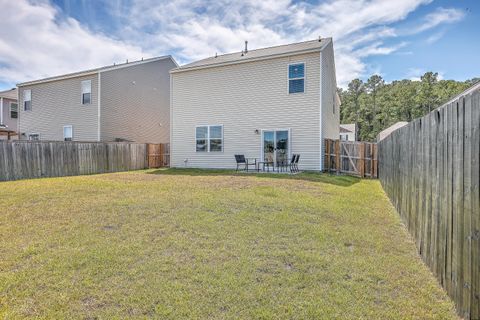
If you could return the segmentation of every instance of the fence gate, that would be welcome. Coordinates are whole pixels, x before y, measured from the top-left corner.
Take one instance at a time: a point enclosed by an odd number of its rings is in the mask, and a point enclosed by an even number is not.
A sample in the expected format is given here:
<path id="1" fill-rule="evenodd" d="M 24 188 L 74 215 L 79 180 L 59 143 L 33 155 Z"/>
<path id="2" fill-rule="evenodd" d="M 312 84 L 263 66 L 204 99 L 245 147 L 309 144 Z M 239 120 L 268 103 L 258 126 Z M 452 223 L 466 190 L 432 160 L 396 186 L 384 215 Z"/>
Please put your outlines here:
<path id="1" fill-rule="evenodd" d="M 149 168 L 153 168 L 168 167 L 170 162 L 169 148 L 169 144 L 148 144 L 147 146 L 148 158 L 148 166 Z"/>
<path id="2" fill-rule="evenodd" d="M 325 171 L 341 173 L 363 177 L 378 178 L 378 173 L 377 148 L 377 143 L 362 142 L 344 141 L 329 139 L 325 139 Z"/>

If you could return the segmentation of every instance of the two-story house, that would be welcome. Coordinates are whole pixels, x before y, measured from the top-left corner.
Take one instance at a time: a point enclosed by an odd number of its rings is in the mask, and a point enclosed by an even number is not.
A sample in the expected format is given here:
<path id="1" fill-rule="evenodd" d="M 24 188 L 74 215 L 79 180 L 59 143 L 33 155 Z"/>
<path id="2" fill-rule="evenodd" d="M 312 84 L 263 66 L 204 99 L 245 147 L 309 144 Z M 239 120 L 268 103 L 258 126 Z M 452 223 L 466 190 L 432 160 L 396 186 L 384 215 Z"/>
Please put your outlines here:
<path id="1" fill-rule="evenodd" d="M 171 70 L 171 167 L 224 168 L 235 168 L 235 154 L 240 154 L 261 160 L 270 159 L 278 163 L 290 159 L 292 154 L 301 154 L 300 169 L 309 170 L 323 170 L 323 151 L 325 138 L 339 139 L 339 100 L 337 95 L 333 43 L 331 37 L 316 40 L 254 50 L 248 50 L 247 44 L 242 52 L 215 56 L 188 64 Z"/>
<path id="2" fill-rule="evenodd" d="M 170 114 L 170 70 L 178 66 L 171 55 L 99 68 L 18 84 L 19 92 L 19 120 L 18 129 L 21 139 L 64 141 L 132 141 L 144 143 L 168 143 L 170 131 L 169 122 Z"/>

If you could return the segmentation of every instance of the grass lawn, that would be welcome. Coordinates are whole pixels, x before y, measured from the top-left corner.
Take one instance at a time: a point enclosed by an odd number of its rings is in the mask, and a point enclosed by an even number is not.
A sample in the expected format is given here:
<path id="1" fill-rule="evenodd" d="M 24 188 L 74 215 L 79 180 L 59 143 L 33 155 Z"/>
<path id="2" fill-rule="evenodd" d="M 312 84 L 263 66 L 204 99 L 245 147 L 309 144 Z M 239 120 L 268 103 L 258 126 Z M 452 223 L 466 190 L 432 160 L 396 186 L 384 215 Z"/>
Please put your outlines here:
<path id="1" fill-rule="evenodd" d="M 176 170 L 171 169 L 75 177 L 42 179 L 0 183 L 0 318 L 13 319 L 28 317 L 68 319 L 154 318 L 172 319 L 456 319 L 453 305 L 416 253 L 415 247 L 377 181 L 308 173 L 293 176 L 240 174 L 223 171 Z"/>

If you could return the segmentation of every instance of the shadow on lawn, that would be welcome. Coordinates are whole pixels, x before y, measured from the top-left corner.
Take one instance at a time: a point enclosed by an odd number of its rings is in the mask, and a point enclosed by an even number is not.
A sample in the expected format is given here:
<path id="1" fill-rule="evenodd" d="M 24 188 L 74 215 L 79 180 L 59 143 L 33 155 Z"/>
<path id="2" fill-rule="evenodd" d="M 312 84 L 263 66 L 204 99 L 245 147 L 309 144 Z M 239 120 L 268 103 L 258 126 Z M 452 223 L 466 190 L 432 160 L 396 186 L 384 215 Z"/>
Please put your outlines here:
<path id="1" fill-rule="evenodd" d="M 347 187 L 359 182 L 360 178 L 342 175 L 335 175 L 326 173 L 310 172 L 304 172 L 296 174 L 261 173 L 255 173 L 237 172 L 233 170 L 219 169 L 172 168 L 165 168 L 148 172 L 148 174 L 164 175 L 199 176 L 228 176 L 232 177 L 245 176 L 252 176 L 260 178 L 287 179 L 326 183 L 338 186 Z"/>

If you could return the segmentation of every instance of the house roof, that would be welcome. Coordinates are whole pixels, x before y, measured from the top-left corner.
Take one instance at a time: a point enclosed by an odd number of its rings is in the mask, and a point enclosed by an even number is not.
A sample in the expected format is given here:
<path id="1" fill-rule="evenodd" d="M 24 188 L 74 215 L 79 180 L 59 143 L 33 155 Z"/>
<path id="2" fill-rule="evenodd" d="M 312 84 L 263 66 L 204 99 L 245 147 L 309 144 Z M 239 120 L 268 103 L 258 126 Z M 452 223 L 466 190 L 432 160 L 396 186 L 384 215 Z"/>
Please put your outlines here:
<path id="1" fill-rule="evenodd" d="M 354 133 L 355 131 L 355 125 L 354 123 L 352 124 L 340 124 L 340 132 L 343 133 L 347 133 L 349 132 Z"/>
<path id="2" fill-rule="evenodd" d="M 401 121 L 394 124 L 380 132 L 377 137 L 377 142 L 378 142 L 384 139 L 388 136 L 393 132 L 398 129 L 408 124 L 408 122 L 402 121 Z"/>
<path id="3" fill-rule="evenodd" d="M 1 98 L 5 98 L 15 100 L 17 100 L 18 94 L 18 90 L 16 88 L 12 88 L 12 89 L 4 91 L 0 91 L 0 96 Z"/>
<path id="4" fill-rule="evenodd" d="M 248 62 L 272 58 L 276 57 L 293 55 L 319 51 L 323 50 L 332 40 L 331 38 L 322 38 L 319 39 L 296 43 L 249 50 L 246 54 L 242 52 L 244 51 L 214 56 L 187 64 L 174 69 L 169 72 L 174 73 L 205 68 Z"/>
<path id="5" fill-rule="evenodd" d="M 166 59 L 170 59 L 178 66 L 174 59 L 169 55 L 157 57 L 119 64 L 117 64 L 86 70 L 77 72 L 61 75 L 45 78 L 17 84 L 18 87 L 36 84 L 47 82 L 54 81 L 62 80 L 72 78 L 104 72 L 133 66 Z"/>

